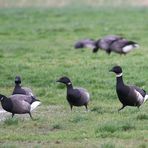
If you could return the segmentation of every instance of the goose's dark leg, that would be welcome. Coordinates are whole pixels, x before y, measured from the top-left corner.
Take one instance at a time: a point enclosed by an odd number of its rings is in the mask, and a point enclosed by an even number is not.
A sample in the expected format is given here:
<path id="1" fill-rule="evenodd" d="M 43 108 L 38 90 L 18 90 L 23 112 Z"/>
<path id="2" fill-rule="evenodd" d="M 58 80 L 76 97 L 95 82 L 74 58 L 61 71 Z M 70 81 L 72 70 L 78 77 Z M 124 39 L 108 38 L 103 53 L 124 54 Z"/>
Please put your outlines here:
<path id="1" fill-rule="evenodd" d="M 107 49 L 106 52 L 109 56 L 111 54 L 111 50 L 109 49 Z"/>
<path id="2" fill-rule="evenodd" d="M 13 112 L 12 114 L 12 118 L 13 118 L 15 114 Z"/>
<path id="3" fill-rule="evenodd" d="M 84 105 L 86 109 L 87 112 L 88 110 L 87 104 Z"/>
<path id="4" fill-rule="evenodd" d="M 74 105 L 70 104 L 71 112 L 73 107 L 73 106 Z"/>
<path id="5" fill-rule="evenodd" d="M 93 53 L 95 53 L 99 50 L 98 47 L 96 47 L 93 49 Z"/>
<path id="6" fill-rule="evenodd" d="M 118 112 L 122 110 L 125 106 L 124 104 L 119 110 L 118 108 Z"/>
<path id="7" fill-rule="evenodd" d="M 140 112 L 140 106 L 137 106 L 137 107 Z"/>
<path id="8" fill-rule="evenodd" d="M 33 118 L 30 112 L 29 113 L 30 117 L 33 121 Z"/>

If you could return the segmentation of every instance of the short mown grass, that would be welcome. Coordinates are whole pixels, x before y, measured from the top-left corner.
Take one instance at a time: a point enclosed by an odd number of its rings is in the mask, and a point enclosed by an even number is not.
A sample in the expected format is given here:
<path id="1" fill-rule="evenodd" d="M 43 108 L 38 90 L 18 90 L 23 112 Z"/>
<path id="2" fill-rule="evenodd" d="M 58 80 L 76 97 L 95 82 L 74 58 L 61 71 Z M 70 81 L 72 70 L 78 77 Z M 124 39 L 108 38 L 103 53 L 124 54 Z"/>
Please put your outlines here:
<path id="1" fill-rule="evenodd" d="M 0 123 L 0 147 L 37 147 L 62 147 L 66 148 L 85 147 L 93 147 L 112 148 L 116 147 L 143 148 L 148 147 L 148 128 L 147 119 L 148 106 L 147 102 L 139 109 L 132 107 L 127 107 L 120 112 L 117 111 L 121 106 L 116 94 L 115 87 L 115 75 L 108 72 L 115 65 L 121 65 L 123 68 L 124 83 L 135 84 L 148 91 L 148 83 L 147 75 L 148 71 L 147 60 L 148 59 L 147 48 L 148 44 L 147 39 L 148 35 L 147 31 L 148 27 L 148 9 L 145 7 L 114 7 L 110 6 L 106 7 L 93 7 L 82 5 L 78 6 L 68 6 L 57 8 L 14 8 L 0 9 L 0 93 L 9 96 L 12 92 L 14 85 L 14 77 L 19 74 L 22 78 L 22 85 L 30 87 L 42 103 L 36 110 L 32 112 L 32 116 L 37 120 L 32 121 L 28 115 L 16 115 L 11 120 L 11 114 L 7 113 L 0 114 L 2 120 Z M 73 46 L 76 41 L 83 38 L 92 38 L 97 39 L 108 34 L 117 34 L 126 37 L 131 40 L 135 40 L 140 44 L 140 48 L 132 52 L 125 56 L 118 55 L 113 53 L 109 56 L 103 51 L 100 50 L 97 54 L 93 54 L 90 49 L 84 49 L 76 50 Z M 66 87 L 55 82 L 60 77 L 65 75 L 70 77 L 74 86 L 80 86 L 85 88 L 90 92 L 91 98 L 88 108 L 88 112 L 85 111 L 85 107 L 78 108 L 74 106 L 72 112 L 66 100 Z"/>

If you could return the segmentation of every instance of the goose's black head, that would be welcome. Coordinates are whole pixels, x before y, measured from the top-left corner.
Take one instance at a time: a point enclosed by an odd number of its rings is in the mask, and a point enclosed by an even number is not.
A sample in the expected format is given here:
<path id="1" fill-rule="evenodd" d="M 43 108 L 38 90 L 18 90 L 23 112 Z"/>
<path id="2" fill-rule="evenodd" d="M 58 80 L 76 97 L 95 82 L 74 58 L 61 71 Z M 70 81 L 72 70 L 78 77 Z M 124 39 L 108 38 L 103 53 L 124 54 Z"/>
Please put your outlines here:
<path id="1" fill-rule="evenodd" d="M 20 76 L 16 76 L 15 79 L 15 84 L 21 84 L 21 77 Z"/>
<path id="2" fill-rule="evenodd" d="M 59 82 L 67 85 L 67 86 L 72 84 L 69 78 L 65 76 L 60 78 L 55 82 Z"/>
<path id="3" fill-rule="evenodd" d="M 122 74 L 122 68 L 119 66 L 115 66 L 109 71 L 112 72 L 113 72 L 117 75 Z"/>
<path id="4" fill-rule="evenodd" d="M 80 42 L 76 43 L 75 46 L 76 50 L 78 48 L 83 48 L 84 46 L 84 44 Z"/>

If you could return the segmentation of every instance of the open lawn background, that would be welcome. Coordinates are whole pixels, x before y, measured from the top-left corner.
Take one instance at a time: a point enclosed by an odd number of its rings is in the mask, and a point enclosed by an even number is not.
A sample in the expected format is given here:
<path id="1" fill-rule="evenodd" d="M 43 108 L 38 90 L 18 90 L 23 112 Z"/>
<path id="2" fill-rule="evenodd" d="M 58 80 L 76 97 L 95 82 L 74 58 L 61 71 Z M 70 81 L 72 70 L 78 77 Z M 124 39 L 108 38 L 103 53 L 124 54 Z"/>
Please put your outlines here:
<path id="1" fill-rule="evenodd" d="M 116 1 L 112 0 L 10 0 L 0 0 L 0 7 L 60 7 L 74 5 L 81 6 L 79 5 L 88 6 L 122 6 L 122 7 L 126 5 L 127 6 L 147 6 L 148 4 L 148 0 L 114 0 Z"/>
<path id="2" fill-rule="evenodd" d="M 148 56 L 147 52 L 148 40 L 148 18 L 148 11 L 147 7 L 139 5 L 143 2 L 135 4 L 130 1 L 130 7 L 126 1 L 119 4 L 127 3 L 124 6 L 120 5 L 113 6 L 105 3 L 104 1 L 99 1 L 103 4 L 93 5 L 98 1 L 93 1 L 92 5 L 88 5 L 88 3 L 81 0 L 79 4 L 71 0 L 68 5 L 63 5 L 59 7 L 54 7 L 55 5 L 45 8 L 33 7 L 42 2 L 38 0 L 35 5 L 30 2 L 29 8 L 23 6 L 28 6 L 25 0 L 22 8 L 17 8 L 19 3 L 17 0 L 13 4 L 6 1 L 0 1 L 1 8 L 0 13 L 0 93 L 10 96 L 14 86 L 14 77 L 21 74 L 23 81 L 23 86 L 31 87 L 43 104 L 35 111 L 32 114 L 36 120 L 32 122 L 28 115 L 18 115 L 12 120 L 9 113 L 4 114 L 0 114 L 1 118 L 0 127 L 0 147 L 65 147 L 94 147 L 113 148 L 115 147 L 144 148 L 148 147 L 148 104 L 146 103 L 140 109 L 128 107 L 119 113 L 116 111 L 121 105 L 117 98 L 115 90 L 115 78 L 114 74 L 108 72 L 111 67 L 117 64 L 123 66 L 124 76 L 124 82 L 137 85 L 148 91 L 148 67 L 147 62 Z M 87 37 L 96 39 L 108 34 L 118 34 L 138 42 L 141 47 L 125 56 L 121 56 L 113 53 L 109 56 L 103 51 L 94 54 L 88 49 L 77 50 L 73 48 L 73 44 L 79 39 Z M 81 86 L 88 89 L 91 94 L 91 100 L 89 106 L 89 112 L 85 112 L 85 107 L 79 108 L 74 107 L 72 113 L 65 98 L 66 92 L 66 87 L 55 82 L 59 77 L 64 75 L 69 76 L 75 86 Z"/>

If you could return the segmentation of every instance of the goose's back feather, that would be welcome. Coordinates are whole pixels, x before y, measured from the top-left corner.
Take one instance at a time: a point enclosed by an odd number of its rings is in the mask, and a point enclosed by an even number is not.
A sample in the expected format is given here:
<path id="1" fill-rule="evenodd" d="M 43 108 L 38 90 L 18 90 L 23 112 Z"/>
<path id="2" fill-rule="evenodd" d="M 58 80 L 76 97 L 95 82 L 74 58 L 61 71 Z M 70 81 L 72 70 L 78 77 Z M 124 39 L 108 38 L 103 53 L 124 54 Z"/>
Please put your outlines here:
<path id="1" fill-rule="evenodd" d="M 34 97 L 36 96 L 34 95 L 32 90 L 31 89 L 27 87 L 23 87 L 19 86 L 16 85 L 14 89 L 12 94 L 14 95 L 15 94 L 19 94 L 30 95 Z"/>
<path id="2" fill-rule="evenodd" d="M 100 48 L 105 50 L 109 50 L 110 46 L 112 43 L 113 42 L 117 40 L 122 38 L 122 37 L 115 35 L 110 35 L 106 36 L 100 39 L 98 42 Z"/>
<path id="3" fill-rule="evenodd" d="M 114 42 L 110 45 L 110 50 L 118 53 L 127 53 L 131 51 L 132 50 L 138 46 L 135 45 L 139 45 L 138 44 L 132 41 L 129 41 L 125 39 L 120 39 Z"/>
<path id="4" fill-rule="evenodd" d="M 30 105 L 31 103 L 33 98 L 29 95 L 17 94 L 13 95 L 12 94 L 9 98 L 13 101 L 13 100 L 16 101 L 17 100 L 21 100 L 22 101 L 23 100 L 29 103 Z"/>
<path id="5" fill-rule="evenodd" d="M 136 86 L 124 86 L 124 90 L 122 87 L 119 91 L 118 89 L 117 92 L 120 102 L 125 105 L 134 106 L 139 106 L 144 102 L 144 98 L 146 94 L 145 91 Z"/>
<path id="6" fill-rule="evenodd" d="M 95 48 L 95 41 L 92 39 L 85 39 L 81 40 L 75 43 L 74 47 L 77 48 L 91 48 L 91 49 Z"/>
<path id="7" fill-rule="evenodd" d="M 81 106 L 87 104 L 88 104 L 89 100 L 89 93 L 83 88 L 77 88 L 79 87 L 75 88 L 71 90 L 68 91 L 67 95 L 67 99 L 69 103 L 75 106 Z"/>

